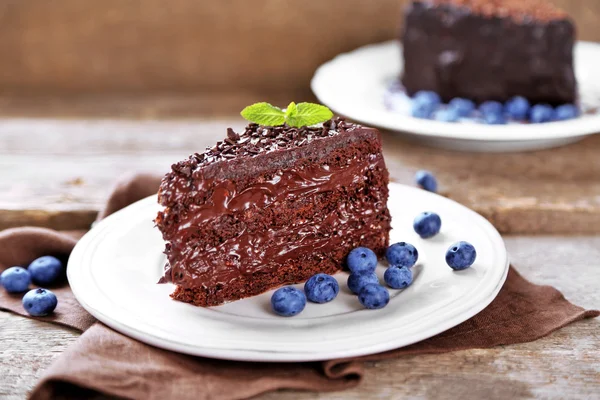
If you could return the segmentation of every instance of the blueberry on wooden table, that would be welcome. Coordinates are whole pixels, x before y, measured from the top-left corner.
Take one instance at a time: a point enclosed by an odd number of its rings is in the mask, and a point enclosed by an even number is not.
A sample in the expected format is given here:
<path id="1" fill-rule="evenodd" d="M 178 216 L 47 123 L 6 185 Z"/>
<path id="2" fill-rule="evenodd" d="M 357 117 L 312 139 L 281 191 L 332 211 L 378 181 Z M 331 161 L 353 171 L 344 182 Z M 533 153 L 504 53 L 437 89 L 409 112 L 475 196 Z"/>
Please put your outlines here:
<path id="1" fill-rule="evenodd" d="M 7 292 L 12 293 L 18 293 L 23 292 L 27 290 L 31 282 L 31 277 L 29 272 L 25 269 L 21 267 L 15 266 L 7 269 L 0 274 L 0 282 Z"/>

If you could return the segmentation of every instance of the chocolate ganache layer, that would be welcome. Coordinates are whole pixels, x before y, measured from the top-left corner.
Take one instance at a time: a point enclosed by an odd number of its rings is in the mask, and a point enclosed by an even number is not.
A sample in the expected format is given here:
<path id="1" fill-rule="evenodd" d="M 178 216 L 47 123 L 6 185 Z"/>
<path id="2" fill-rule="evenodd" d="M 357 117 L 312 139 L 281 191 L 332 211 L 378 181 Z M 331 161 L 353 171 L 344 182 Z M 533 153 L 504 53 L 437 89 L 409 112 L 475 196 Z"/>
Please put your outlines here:
<path id="1" fill-rule="evenodd" d="M 166 252 L 169 263 L 164 279 L 179 285 L 172 297 L 203 306 L 212 305 L 256 294 L 283 284 L 302 281 L 318 272 L 332 273 L 341 269 L 345 255 L 353 248 L 360 245 L 370 246 L 381 255 L 387 245 L 390 217 L 386 206 L 388 175 L 382 155 L 379 134 L 376 130 L 348 123 L 338 119 L 317 128 L 302 128 L 278 127 L 265 129 L 251 124 L 241 136 L 229 131 L 227 139 L 203 154 L 196 154 L 174 166 L 161 185 L 159 200 L 165 208 L 157 217 L 156 222 L 167 242 Z"/>
<path id="2" fill-rule="evenodd" d="M 554 105 L 576 102 L 577 88 L 573 65 L 573 48 L 575 41 L 575 26 L 566 13 L 543 0 L 426 0 L 411 2 L 406 11 L 402 36 L 404 68 L 401 80 L 409 95 L 421 90 L 431 90 L 437 92 L 445 102 L 455 97 L 463 97 L 479 102 L 490 100 L 505 101 L 516 95 L 524 96 L 533 103 L 547 103 Z"/>

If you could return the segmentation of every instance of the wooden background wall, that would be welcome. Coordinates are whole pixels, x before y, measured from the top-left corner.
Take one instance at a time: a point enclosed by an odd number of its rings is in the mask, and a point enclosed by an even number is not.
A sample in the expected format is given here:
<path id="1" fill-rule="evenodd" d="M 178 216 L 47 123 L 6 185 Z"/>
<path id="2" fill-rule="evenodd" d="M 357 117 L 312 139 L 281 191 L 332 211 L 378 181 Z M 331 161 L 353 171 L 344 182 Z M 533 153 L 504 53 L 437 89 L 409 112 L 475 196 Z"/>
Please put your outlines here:
<path id="1" fill-rule="evenodd" d="M 201 111 L 215 113 L 235 110 L 252 100 L 284 101 L 290 98 L 301 100 L 311 97 L 308 83 L 316 67 L 337 54 L 368 43 L 383 41 L 398 36 L 404 0 L 131 0 L 0 0 L 0 108 L 4 114 L 19 113 L 32 108 L 43 114 L 66 109 L 67 113 L 96 112 L 100 109 L 106 114 L 185 115 Z M 580 40 L 600 41 L 600 0 L 552 0 L 570 13 L 578 24 Z"/>

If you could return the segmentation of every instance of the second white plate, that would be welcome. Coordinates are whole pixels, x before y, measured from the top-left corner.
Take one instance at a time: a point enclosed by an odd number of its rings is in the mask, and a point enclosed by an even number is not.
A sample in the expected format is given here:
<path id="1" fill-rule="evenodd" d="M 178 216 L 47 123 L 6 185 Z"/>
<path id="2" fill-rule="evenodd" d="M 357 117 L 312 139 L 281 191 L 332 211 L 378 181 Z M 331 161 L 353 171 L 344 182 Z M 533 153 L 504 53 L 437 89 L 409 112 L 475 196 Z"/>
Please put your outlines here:
<path id="1" fill-rule="evenodd" d="M 301 314 L 291 318 L 277 317 L 270 309 L 271 292 L 212 308 L 202 308 L 172 300 L 169 295 L 175 288 L 170 284 L 157 284 L 165 263 L 163 239 L 152 222 L 159 208 L 155 196 L 136 203 L 103 220 L 78 242 L 69 260 L 67 274 L 73 292 L 84 308 L 105 324 L 129 336 L 158 347 L 198 356 L 245 361 L 312 361 L 372 354 L 408 345 L 428 338 L 459 324 L 477 314 L 495 298 L 505 280 L 508 269 L 507 254 L 501 237 L 489 222 L 474 212 L 448 199 L 416 188 L 391 183 L 389 205 L 393 220 L 391 242 L 407 241 L 415 245 L 420 253 L 418 263 L 414 268 L 414 283 L 406 290 L 389 290 L 392 298 L 386 309 L 366 311 L 346 287 L 347 272 L 337 274 L 341 289 L 337 298 L 326 304 L 309 304 Z M 456 273 L 445 264 L 445 252 L 450 245 L 460 240 L 471 241 L 479 253 L 474 267 Z M 436 211 L 442 218 L 442 231 L 436 237 L 426 240 L 420 239 L 412 229 L 413 217 L 423 211 Z M 381 278 L 386 266 L 380 265 L 377 272 Z"/>
<path id="2" fill-rule="evenodd" d="M 334 111 L 364 124 L 402 133 L 415 140 L 438 146 L 460 150 L 481 151 L 516 151 L 531 150 L 556 146 L 576 141 L 588 135 L 600 132 L 600 79 L 597 72 L 600 68 L 600 44 L 588 42 L 578 42 L 574 50 L 576 74 L 578 82 L 580 100 L 586 110 L 598 110 L 573 120 L 540 124 L 487 125 L 472 123 L 449 123 L 413 118 L 409 114 L 391 110 L 384 101 L 390 87 L 400 76 L 403 66 L 401 44 L 397 40 L 384 43 L 369 45 L 339 56 L 319 67 L 312 80 L 311 87 L 318 99 Z"/>

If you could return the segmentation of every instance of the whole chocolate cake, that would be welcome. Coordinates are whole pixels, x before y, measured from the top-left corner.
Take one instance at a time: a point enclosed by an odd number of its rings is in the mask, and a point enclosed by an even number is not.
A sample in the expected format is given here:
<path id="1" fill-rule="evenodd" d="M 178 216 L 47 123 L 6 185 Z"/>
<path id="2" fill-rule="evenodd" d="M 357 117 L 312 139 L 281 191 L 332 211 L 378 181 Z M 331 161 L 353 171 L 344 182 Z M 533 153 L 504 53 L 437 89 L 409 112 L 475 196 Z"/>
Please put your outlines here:
<path id="1" fill-rule="evenodd" d="M 565 13 L 543 0 L 414 0 L 407 9 L 402 37 L 403 45 L 404 71 L 401 80 L 409 95 L 421 90 L 429 90 L 437 92 L 445 102 L 457 96 L 480 102 L 488 100 L 505 101 L 516 95 L 523 96 L 533 103 L 547 103 L 554 105 L 575 102 L 577 89 L 573 66 L 573 49 L 575 38 L 575 26 Z"/>
<path id="2" fill-rule="evenodd" d="M 334 273 L 342 268 L 344 259 L 350 250 L 358 246 L 367 246 L 381 256 L 388 244 L 390 217 L 387 207 L 388 191 L 388 174 L 382 154 L 380 134 L 377 130 L 335 119 L 316 127 L 293 128 L 288 126 L 266 127 L 251 123 L 240 135 L 229 128 L 226 139 L 202 154 L 195 154 L 173 166 L 162 182 L 159 192 L 159 202 L 164 208 L 155 220 L 166 242 L 167 265 L 164 280 L 178 285 L 172 298 L 200 306 L 211 306 L 261 293 L 284 284 L 300 282 L 319 272 Z"/>

